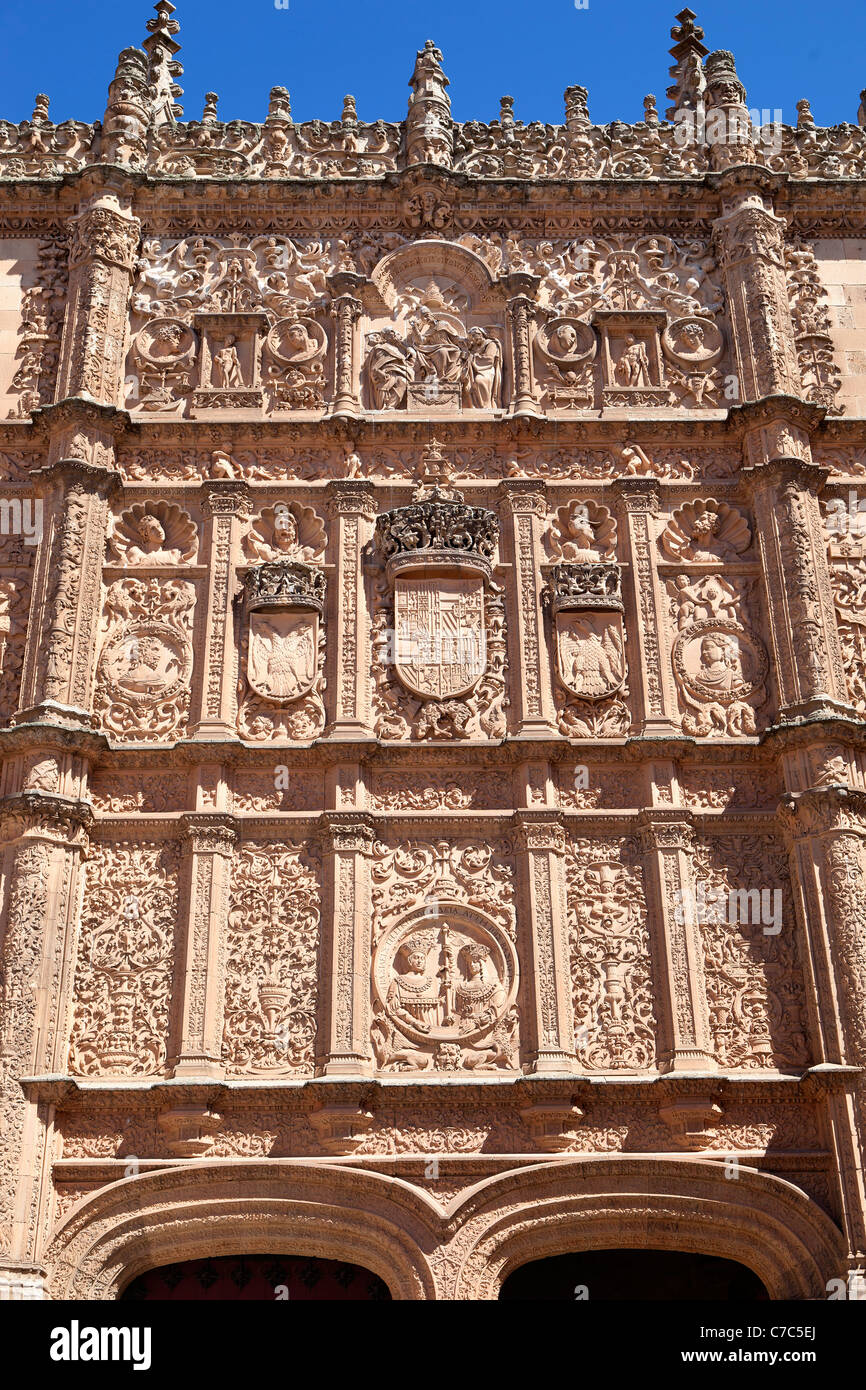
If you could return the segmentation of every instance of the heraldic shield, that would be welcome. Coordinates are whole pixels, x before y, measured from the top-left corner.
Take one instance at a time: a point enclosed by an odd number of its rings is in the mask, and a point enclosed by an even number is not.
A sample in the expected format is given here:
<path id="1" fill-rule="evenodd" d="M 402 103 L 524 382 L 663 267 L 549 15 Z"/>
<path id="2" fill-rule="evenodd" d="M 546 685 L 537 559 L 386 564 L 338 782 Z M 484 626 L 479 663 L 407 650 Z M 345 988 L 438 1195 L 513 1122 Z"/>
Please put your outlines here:
<path id="1" fill-rule="evenodd" d="M 297 699 L 311 691 L 317 671 L 318 635 L 319 617 L 314 611 L 251 612 L 247 658 L 247 676 L 251 687 L 262 697 L 271 701 L 282 702 Z"/>
<path id="2" fill-rule="evenodd" d="M 568 610 L 557 613 L 555 621 L 558 675 L 564 686 L 581 699 L 595 701 L 615 694 L 624 684 L 626 672 L 622 618 L 618 612 L 594 612 Z"/>
<path id="3" fill-rule="evenodd" d="M 400 679 L 407 688 L 421 698 L 446 700 L 469 694 L 485 671 L 487 659 L 483 577 L 479 574 L 457 577 L 431 574 L 424 577 L 404 577 L 398 574 L 395 580 L 395 665 Z"/>

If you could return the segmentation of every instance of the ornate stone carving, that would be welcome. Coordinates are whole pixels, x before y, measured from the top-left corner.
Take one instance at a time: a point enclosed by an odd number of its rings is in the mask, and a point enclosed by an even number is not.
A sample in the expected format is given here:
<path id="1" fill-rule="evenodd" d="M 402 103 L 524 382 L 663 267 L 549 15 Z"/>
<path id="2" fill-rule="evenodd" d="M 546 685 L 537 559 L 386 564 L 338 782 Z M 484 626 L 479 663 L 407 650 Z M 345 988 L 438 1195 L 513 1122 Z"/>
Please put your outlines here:
<path id="1" fill-rule="evenodd" d="M 324 725 L 324 629 L 322 622 L 325 594 L 325 572 L 299 561 L 281 560 L 262 564 L 248 571 L 245 577 L 247 624 L 244 640 L 246 676 L 239 681 L 238 726 L 243 736 L 252 739 L 283 737 L 296 738 L 314 737 Z"/>
<path id="2" fill-rule="evenodd" d="M 122 741 L 175 738 L 187 717 L 193 656 L 191 637 L 195 589 L 191 583 L 174 579 L 164 581 L 154 578 L 146 580 L 120 579 L 108 587 L 103 614 L 104 637 L 97 667 L 95 708 L 107 730 Z"/>
<path id="3" fill-rule="evenodd" d="M 254 842 L 241 847 L 236 857 L 232 874 L 227 954 L 223 1060 L 228 1074 L 312 1075 L 314 1044 L 317 1026 L 317 971 L 319 924 L 319 899 L 317 862 L 306 846 Z"/>
<path id="4" fill-rule="evenodd" d="M 162 1070 L 166 1057 L 174 943 L 174 923 L 177 906 L 176 855 L 171 846 L 145 845 L 132 846 L 107 842 L 95 845 L 86 868 L 81 937 L 75 984 L 69 1066 L 73 1075 L 148 1075 Z"/>
<path id="5" fill-rule="evenodd" d="M 640 1070 L 654 1066 L 656 1025 L 647 918 L 640 871 L 635 860 L 635 847 L 624 841 L 597 841 L 576 839 L 566 844 L 566 864 L 576 1050 L 581 1067 L 591 1070 Z"/>
<path id="6" fill-rule="evenodd" d="M 687 503 L 677 509 L 660 537 L 661 548 L 672 560 L 699 563 L 715 563 L 719 561 L 735 560 L 747 550 L 751 543 L 751 530 L 742 512 L 726 503 L 711 498 Z"/>
<path id="7" fill-rule="evenodd" d="M 113 517 L 107 543 L 107 555 L 109 562 L 126 566 L 179 565 L 194 562 L 198 553 L 198 531 L 188 514 L 177 504 L 161 501 L 157 502 L 136 503 L 118 517 Z"/>

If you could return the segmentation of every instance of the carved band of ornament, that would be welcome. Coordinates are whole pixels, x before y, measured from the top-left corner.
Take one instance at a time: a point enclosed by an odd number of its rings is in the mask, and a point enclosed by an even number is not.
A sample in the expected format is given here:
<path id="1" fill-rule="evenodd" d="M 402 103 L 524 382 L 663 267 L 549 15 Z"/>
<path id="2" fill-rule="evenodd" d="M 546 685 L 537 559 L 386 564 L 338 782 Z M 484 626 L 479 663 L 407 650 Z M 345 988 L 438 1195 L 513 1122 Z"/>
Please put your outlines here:
<path id="1" fill-rule="evenodd" d="M 464 561 L 471 567 L 482 569 L 488 576 L 492 572 L 490 563 L 498 540 L 499 526 L 495 513 L 485 508 L 469 506 L 460 501 L 437 500 L 432 498 L 379 514 L 376 525 L 376 541 L 391 570 L 408 567 L 412 559 L 439 566 Z"/>
<path id="2" fill-rule="evenodd" d="M 742 474 L 756 492 L 760 488 L 778 488 L 790 506 L 789 498 L 799 493 L 817 493 L 823 490 L 832 470 L 825 466 L 804 460 L 792 454 L 779 454 L 761 462 L 754 463 L 742 469 Z"/>
<path id="3" fill-rule="evenodd" d="M 222 815 L 216 816 L 205 813 L 200 818 L 194 813 L 183 817 L 181 821 L 181 833 L 184 841 L 190 851 L 196 854 L 219 853 L 231 858 L 237 842 L 238 836 L 236 825 L 230 817 Z"/>
<path id="4" fill-rule="evenodd" d="M 323 571 L 314 566 L 298 561 L 281 560 L 263 563 L 249 570 L 244 579 L 246 611 L 274 611 L 285 609 L 315 611 L 320 617 L 324 612 L 326 577 Z"/>
<path id="5" fill-rule="evenodd" d="M 330 514 L 334 516 L 360 516 L 375 517 L 378 511 L 375 490 L 372 486 L 363 482 L 344 481 L 340 483 L 331 483 L 328 488 L 327 501 Z"/>
<path id="6" fill-rule="evenodd" d="M 555 565 L 550 571 L 548 591 L 554 615 L 562 611 L 581 609 L 596 611 L 624 611 L 621 589 L 621 568 L 617 562 L 571 562 Z"/>

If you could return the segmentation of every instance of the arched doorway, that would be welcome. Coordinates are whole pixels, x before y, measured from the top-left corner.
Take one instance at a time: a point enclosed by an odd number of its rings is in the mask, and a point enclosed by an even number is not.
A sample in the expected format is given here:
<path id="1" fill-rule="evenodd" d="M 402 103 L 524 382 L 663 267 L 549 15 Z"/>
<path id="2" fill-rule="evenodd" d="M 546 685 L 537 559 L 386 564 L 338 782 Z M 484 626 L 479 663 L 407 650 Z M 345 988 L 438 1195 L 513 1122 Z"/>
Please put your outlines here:
<path id="1" fill-rule="evenodd" d="M 527 1263 L 512 1271 L 503 1284 L 499 1296 L 501 1300 L 591 1301 L 721 1301 L 744 1302 L 767 1301 L 770 1296 L 760 1279 L 747 1267 L 730 1259 L 697 1253 L 657 1249 L 602 1249 L 557 1255 Z"/>
<path id="2" fill-rule="evenodd" d="M 185 1261 L 148 1270 L 130 1283 L 120 1297 L 126 1301 L 386 1301 L 391 1299 L 391 1293 L 381 1278 L 362 1266 L 313 1256 L 269 1255 L 228 1255 Z"/>

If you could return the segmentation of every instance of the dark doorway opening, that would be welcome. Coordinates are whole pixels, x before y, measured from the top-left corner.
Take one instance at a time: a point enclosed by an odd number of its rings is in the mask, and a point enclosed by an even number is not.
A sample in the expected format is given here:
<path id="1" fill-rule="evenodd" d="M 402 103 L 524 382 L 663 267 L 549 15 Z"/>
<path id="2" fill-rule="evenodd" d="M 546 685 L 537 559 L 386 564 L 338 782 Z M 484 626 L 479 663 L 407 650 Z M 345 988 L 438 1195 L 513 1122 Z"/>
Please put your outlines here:
<path id="1" fill-rule="evenodd" d="M 122 1301 L 277 1301 L 281 1300 L 300 1301 L 378 1301 L 391 1299 L 390 1291 L 380 1278 L 364 1267 L 339 1261 L 300 1256 L 263 1255 L 228 1255 L 173 1264 L 152 1269 L 134 1279 L 121 1295 Z"/>
<path id="2" fill-rule="evenodd" d="M 560 1255 L 528 1263 L 513 1271 L 504 1281 L 500 1294 L 502 1300 L 605 1301 L 721 1301 L 744 1302 L 767 1301 L 769 1296 L 765 1287 L 755 1274 L 745 1266 L 725 1258 L 685 1252 L 637 1249 L 606 1249 Z"/>

